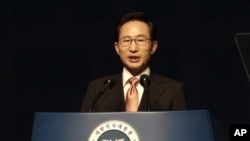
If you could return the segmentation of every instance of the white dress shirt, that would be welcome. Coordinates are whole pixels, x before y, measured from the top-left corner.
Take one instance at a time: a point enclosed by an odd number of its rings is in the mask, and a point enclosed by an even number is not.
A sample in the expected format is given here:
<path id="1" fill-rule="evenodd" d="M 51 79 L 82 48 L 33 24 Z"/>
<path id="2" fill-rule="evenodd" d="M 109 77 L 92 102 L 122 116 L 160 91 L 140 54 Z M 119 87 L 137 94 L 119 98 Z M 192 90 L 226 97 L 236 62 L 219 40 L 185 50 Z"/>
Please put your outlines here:
<path id="1" fill-rule="evenodd" d="M 126 97 L 127 91 L 130 87 L 131 86 L 129 82 L 128 83 L 128 78 L 129 80 L 132 76 L 133 78 L 133 76 L 124 66 L 122 74 L 123 86 L 124 94 L 124 98 L 126 101 Z M 140 102 L 141 101 L 144 89 L 140 83 L 139 83 L 136 88 L 137 88 L 139 95 L 139 104 Z M 139 80 L 140 82 L 140 76 L 144 74 L 149 75 L 150 73 L 150 69 L 148 66 L 143 72 L 136 76 Z"/>

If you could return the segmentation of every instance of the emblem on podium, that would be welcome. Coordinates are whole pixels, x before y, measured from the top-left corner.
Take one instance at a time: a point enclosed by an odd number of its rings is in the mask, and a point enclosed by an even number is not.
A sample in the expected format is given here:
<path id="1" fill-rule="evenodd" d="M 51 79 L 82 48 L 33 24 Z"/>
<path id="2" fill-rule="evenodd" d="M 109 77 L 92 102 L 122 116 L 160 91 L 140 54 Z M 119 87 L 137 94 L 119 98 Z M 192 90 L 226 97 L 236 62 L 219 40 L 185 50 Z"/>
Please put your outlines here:
<path id="1" fill-rule="evenodd" d="M 139 138 L 139 137 L 136 131 L 132 126 L 125 122 L 117 120 L 108 120 L 110 121 L 106 121 L 98 125 L 92 132 L 89 137 L 88 141 L 140 141 Z"/>

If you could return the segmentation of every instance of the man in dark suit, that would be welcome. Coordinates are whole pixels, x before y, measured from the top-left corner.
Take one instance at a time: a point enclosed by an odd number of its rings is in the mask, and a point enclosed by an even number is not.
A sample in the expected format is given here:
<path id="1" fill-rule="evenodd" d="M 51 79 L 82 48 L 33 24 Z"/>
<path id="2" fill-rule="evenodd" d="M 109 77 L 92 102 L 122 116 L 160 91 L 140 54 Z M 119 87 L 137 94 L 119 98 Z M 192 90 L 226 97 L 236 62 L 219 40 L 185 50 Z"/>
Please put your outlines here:
<path id="1" fill-rule="evenodd" d="M 156 39 L 156 27 L 142 12 L 131 12 L 123 16 L 118 22 L 115 28 L 115 36 L 116 40 L 114 43 L 115 51 L 119 56 L 124 66 L 122 72 L 117 74 L 100 78 L 90 82 L 83 102 L 81 112 L 87 112 L 91 111 L 96 112 L 111 112 L 134 111 L 158 111 L 181 110 L 187 110 L 187 101 L 185 96 L 183 83 L 177 81 L 172 79 L 161 76 L 151 72 L 149 65 L 150 58 L 156 51 L 158 43 Z M 138 82 L 141 76 L 147 74 L 149 77 L 150 84 L 148 90 L 148 98 L 145 93 L 144 86 Z M 128 90 L 133 89 L 132 95 L 136 95 L 136 99 L 134 105 L 136 105 L 136 109 L 132 110 L 128 110 L 128 104 L 130 99 Z M 128 82 L 132 77 L 137 78 L 134 85 Z M 104 88 L 107 83 L 109 87 L 101 92 L 100 91 Z M 111 82 L 105 82 L 107 81 L 113 81 Z"/>

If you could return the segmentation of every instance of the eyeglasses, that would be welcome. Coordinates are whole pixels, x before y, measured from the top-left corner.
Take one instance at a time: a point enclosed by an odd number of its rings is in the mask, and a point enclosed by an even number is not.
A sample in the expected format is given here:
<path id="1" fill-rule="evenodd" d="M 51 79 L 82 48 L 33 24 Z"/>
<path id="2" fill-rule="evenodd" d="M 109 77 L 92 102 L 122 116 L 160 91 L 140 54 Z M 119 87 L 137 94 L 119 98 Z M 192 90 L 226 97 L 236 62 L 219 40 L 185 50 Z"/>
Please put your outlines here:
<path id="1" fill-rule="evenodd" d="M 144 46 L 142 45 L 147 45 L 148 42 L 146 42 L 152 39 L 149 39 L 144 36 L 137 36 L 133 39 L 130 37 L 124 37 L 119 40 L 120 45 L 123 46 L 127 46 L 131 45 L 132 41 L 134 41 L 137 45 Z"/>

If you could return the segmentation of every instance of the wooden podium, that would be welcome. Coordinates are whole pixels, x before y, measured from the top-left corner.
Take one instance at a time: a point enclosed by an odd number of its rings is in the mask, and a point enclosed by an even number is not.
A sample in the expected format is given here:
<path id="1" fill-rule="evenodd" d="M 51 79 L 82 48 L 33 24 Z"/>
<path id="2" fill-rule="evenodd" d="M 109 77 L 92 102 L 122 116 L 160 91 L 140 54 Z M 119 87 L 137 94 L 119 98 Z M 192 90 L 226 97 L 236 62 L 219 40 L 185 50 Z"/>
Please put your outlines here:
<path id="1" fill-rule="evenodd" d="M 220 122 L 214 122 L 210 114 L 207 110 L 191 110 L 187 111 L 154 112 L 144 112 L 130 113 L 122 112 L 100 113 L 59 113 L 39 112 L 35 113 L 32 136 L 32 141 L 215 141 L 222 141 L 226 139 L 223 129 L 220 126 Z"/>

